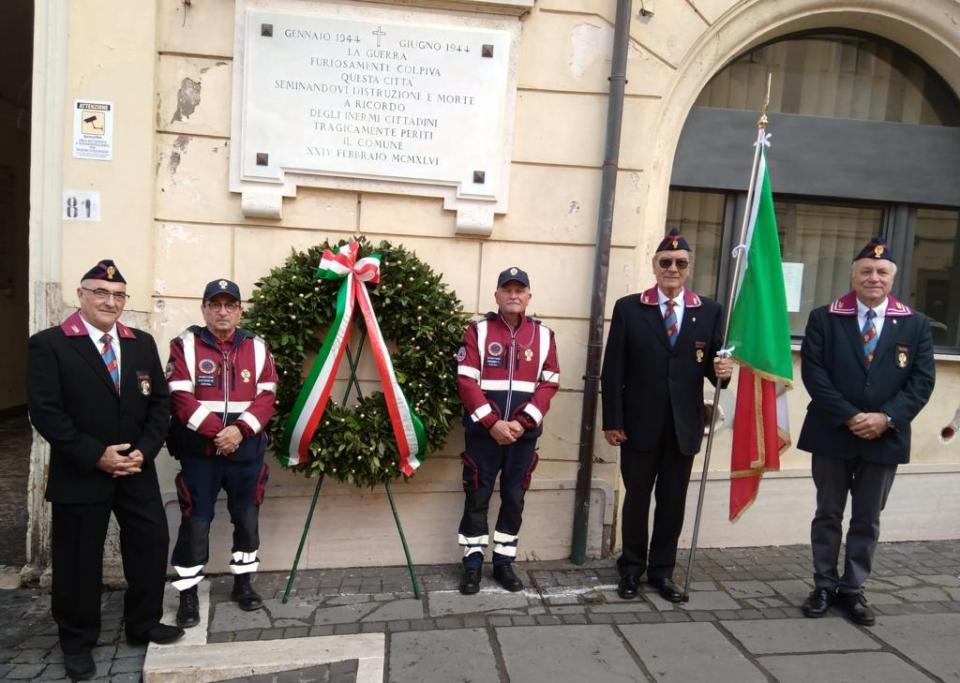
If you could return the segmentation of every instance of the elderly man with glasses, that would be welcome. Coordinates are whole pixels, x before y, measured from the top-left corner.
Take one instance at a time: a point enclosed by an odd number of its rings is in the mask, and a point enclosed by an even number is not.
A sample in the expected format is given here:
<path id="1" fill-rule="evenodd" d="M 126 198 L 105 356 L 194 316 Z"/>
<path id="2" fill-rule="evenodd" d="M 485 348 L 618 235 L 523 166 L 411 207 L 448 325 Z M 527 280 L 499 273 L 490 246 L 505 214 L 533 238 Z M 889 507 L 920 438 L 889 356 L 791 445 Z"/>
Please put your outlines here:
<path id="1" fill-rule="evenodd" d="M 666 601 L 679 602 L 683 596 L 672 580 L 687 491 L 694 455 L 700 450 L 704 429 L 703 379 L 726 382 L 732 373 L 732 361 L 717 356 L 722 339 L 722 315 L 720 305 L 685 288 L 692 261 L 692 249 L 675 228 L 658 245 L 652 264 L 657 285 L 639 294 L 627 295 L 616 302 L 610 326 L 602 372 L 603 431 L 608 444 L 620 447 L 620 467 L 625 489 L 622 522 L 622 553 L 618 561 L 620 577 L 618 593 L 622 599 L 635 599 L 643 572 L 647 572 L 647 581 Z M 656 500 L 652 537 L 648 542 L 651 491 Z"/>
<path id="2" fill-rule="evenodd" d="M 218 279 L 206 284 L 201 306 L 205 327 L 191 326 L 171 342 L 167 376 L 170 384 L 172 413 L 167 449 L 180 460 L 181 472 L 175 479 L 182 516 L 178 538 L 171 561 L 178 576 L 173 585 L 181 592 L 176 622 L 183 627 L 195 626 L 200 622 L 197 585 L 204 579 L 203 569 L 208 559 L 210 527 L 218 494 L 222 488 L 227 494 L 227 505 L 234 528 L 230 569 L 234 577 L 232 597 L 245 612 L 262 608 L 263 602 L 250 583 L 259 565 L 258 511 L 263 499 L 269 470 L 264 460 L 267 439 L 265 429 L 274 413 L 277 375 L 272 355 L 263 339 L 238 327 L 243 312 L 239 287 L 228 279 Z"/>
<path id="3" fill-rule="evenodd" d="M 83 275 L 78 291 L 79 309 L 58 326 L 35 334 L 29 340 L 27 377 L 29 418 L 37 431 L 50 445 L 50 459 L 45 498 L 52 503 L 52 615 L 57 622 L 66 675 L 74 680 L 90 679 L 97 673 L 92 651 L 99 639 L 104 544 L 111 512 L 120 527 L 120 547 L 127 586 L 123 609 L 127 640 L 134 644 L 169 643 L 183 636 L 183 629 L 160 623 L 169 537 L 154 461 L 163 444 L 169 417 L 168 389 L 154 340 L 148 333 L 123 325 L 119 320 L 127 300 L 126 281 L 112 260 L 104 259 Z"/>

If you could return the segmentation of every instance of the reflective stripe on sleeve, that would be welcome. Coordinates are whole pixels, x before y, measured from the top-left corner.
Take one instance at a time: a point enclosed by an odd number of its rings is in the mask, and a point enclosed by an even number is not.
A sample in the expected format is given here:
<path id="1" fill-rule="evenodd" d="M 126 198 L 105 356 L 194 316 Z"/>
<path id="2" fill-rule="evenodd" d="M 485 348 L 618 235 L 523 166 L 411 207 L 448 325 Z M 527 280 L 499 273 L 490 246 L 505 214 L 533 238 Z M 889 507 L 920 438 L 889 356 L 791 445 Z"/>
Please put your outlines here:
<path id="1" fill-rule="evenodd" d="M 256 384 L 257 393 L 269 392 L 276 393 L 277 387 L 277 382 L 264 382 Z"/>
<path id="2" fill-rule="evenodd" d="M 196 367 L 195 369 L 196 360 L 195 337 L 193 332 L 187 330 L 180 335 L 183 345 L 184 360 L 188 371 L 191 382 L 195 382 Z"/>
<path id="3" fill-rule="evenodd" d="M 458 365 L 458 375 L 468 377 L 476 381 L 480 381 L 481 374 L 480 370 L 469 366 L 462 365 Z"/>
<path id="4" fill-rule="evenodd" d="M 541 382 L 554 383 L 559 384 L 559 373 L 544 370 L 541 374 Z"/>
<path id="5" fill-rule="evenodd" d="M 535 422 L 539 426 L 543 419 L 543 414 L 535 405 L 531 403 L 527 403 L 524 408 L 524 412 L 528 414 Z"/>
<path id="6" fill-rule="evenodd" d="M 194 388 L 194 383 L 189 380 L 178 380 L 174 381 L 170 381 L 168 385 L 171 392 L 176 391 L 184 391 L 193 394 Z"/>
<path id="7" fill-rule="evenodd" d="M 255 435 L 260 432 L 263 427 L 257 418 L 248 412 L 243 412 L 238 418 L 238 420 L 242 421 L 248 425 L 253 431 Z"/>
<path id="8" fill-rule="evenodd" d="M 485 404 L 481 406 L 470 415 L 471 419 L 475 422 L 478 422 L 484 418 L 491 413 L 492 413 L 492 409 L 489 404 Z"/>
<path id="9" fill-rule="evenodd" d="M 211 413 L 209 409 L 202 405 L 199 405 L 187 422 L 187 427 L 193 431 L 197 431 L 203 422 Z"/>

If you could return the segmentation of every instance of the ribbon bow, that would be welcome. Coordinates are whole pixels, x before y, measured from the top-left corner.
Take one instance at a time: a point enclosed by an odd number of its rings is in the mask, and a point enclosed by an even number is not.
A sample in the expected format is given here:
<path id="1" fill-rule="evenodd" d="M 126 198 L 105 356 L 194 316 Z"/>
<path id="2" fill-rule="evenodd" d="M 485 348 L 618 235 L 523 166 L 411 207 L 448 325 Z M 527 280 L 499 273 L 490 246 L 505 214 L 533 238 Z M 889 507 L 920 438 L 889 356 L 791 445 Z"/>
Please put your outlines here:
<path id="1" fill-rule="evenodd" d="M 400 458 L 400 470 L 406 476 L 411 476 L 421 464 L 426 441 L 424 428 L 420 419 L 411 409 L 397 381 L 388 349 L 375 315 L 366 285 L 380 282 L 380 255 L 375 253 L 361 259 L 357 258 L 359 244 L 353 241 L 334 250 L 325 249 L 315 277 L 330 280 L 343 280 L 337 295 L 337 306 L 333 321 L 294 405 L 285 427 L 281 453 L 288 466 L 307 461 L 309 454 L 308 448 L 327 406 L 340 362 L 348 344 L 355 304 L 359 305 L 371 343 Z"/>

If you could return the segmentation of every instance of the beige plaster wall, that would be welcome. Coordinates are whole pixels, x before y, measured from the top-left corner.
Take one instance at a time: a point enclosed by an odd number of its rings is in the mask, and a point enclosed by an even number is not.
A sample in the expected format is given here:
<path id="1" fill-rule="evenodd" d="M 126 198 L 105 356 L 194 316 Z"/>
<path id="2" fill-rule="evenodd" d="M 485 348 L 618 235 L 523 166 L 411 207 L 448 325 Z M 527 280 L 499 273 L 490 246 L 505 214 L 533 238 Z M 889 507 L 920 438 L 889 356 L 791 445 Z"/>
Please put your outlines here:
<path id="1" fill-rule="evenodd" d="M 521 557 L 563 557 L 570 531 L 568 522 L 556 523 L 558 504 L 573 501 L 569 492 L 553 495 L 575 479 L 582 385 L 615 0 L 538 0 L 523 21 L 509 213 L 497 218 L 490 238 L 457 237 L 452 214 L 437 199 L 310 189 L 284 201 L 282 222 L 245 218 L 238 196 L 227 191 L 234 13 L 233 0 L 114 2 L 87 0 L 70 18 L 69 100 L 84 97 L 113 100 L 117 106 L 114 162 L 77 161 L 69 158 L 70 122 L 64 122 L 64 187 L 94 188 L 103 192 L 103 223 L 63 224 L 63 279 L 67 300 L 83 268 L 104 255 L 116 258 L 130 282 L 132 310 L 149 313 L 161 349 L 185 326 L 199 320 L 199 293 L 205 281 L 222 275 L 237 280 L 248 296 L 255 281 L 294 249 L 354 234 L 403 242 L 444 275 L 471 314 L 491 309 L 496 272 L 515 263 L 530 271 L 534 295 L 530 310 L 557 330 L 563 384 L 547 422 L 537 477 L 545 504 L 528 506 L 529 543 L 521 544 Z M 618 297 L 650 285 L 649 256 L 662 233 L 673 155 L 684 119 L 699 90 L 728 60 L 756 43 L 802 28 L 841 25 L 870 30 L 902 43 L 925 58 L 960 91 L 960 6 L 947 0 L 908 4 L 884 0 L 843 3 L 812 0 L 657 0 L 653 18 L 633 16 L 607 309 Z M 458 502 L 460 433 L 454 431 L 444 447 L 402 491 L 422 496 L 432 524 L 442 517 L 450 539 L 426 544 L 418 562 L 455 560 L 454 536 Z M 943 361 L 935 399 L 915 423 L 914 462 L 952 467 L 960 463 L 960 450 L 936 444 L 935 433 L 950 418 L 960 387 L 960 364 Z M 615 451 L 598 442 L 594 472 L 608 534 L 615 517 L 614 491 L 620 487 Z M 269 529 L 297 527 L 306 508 L 301 482 L 279 474 L 272 485 L 283 491 L 283 525 L 270 518 Z M 729 430 L 721 425 L 711 470 L 721 474 L 729 458 Z M 807 399 L 799 385 L 790 398 L 791 419 L 797 434 Z M 801 474 L 809 466 L 806 455 L 792 450 L 784 459 L 784 468 Z M 362 556 L 363 563 L 398 563 L 394 549 Z M 780 483 L 802 496 L 809 479 L 799 475 Z M 753 538 L 757 542 L 783 542 L 774 527 Z M 353 514 L 360 535 L 380 522 Z M 175 464 L 166 458 L 164 485 L 169 498 Z M 414 535 L 425 535 L 420 512 L 410 511 Z M 591 525 L 591 547 L 599 552 L 602 529 Z M 364 509 L 360 493 L 345 509 Z M 721 405 L 732 404 L 732 392 L 724 393 Z M 310 560 L 321 565 L 328 561 L 319 553 Z"/>

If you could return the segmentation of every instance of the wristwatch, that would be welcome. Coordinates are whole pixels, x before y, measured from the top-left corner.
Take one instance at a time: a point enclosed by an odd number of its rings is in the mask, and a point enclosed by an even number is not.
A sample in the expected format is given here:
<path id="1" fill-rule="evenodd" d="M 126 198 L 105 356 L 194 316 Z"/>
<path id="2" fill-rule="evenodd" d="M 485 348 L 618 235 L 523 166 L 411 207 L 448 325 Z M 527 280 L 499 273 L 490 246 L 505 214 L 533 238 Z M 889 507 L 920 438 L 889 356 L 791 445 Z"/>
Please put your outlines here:
<path id="1" fill-rule="evenodd" d="M 895 422 L 892 417 L 888 414 L 884 413 L 886 417 L 886 425 L 887 429 L 896 430 L 896 426 Z"/>

